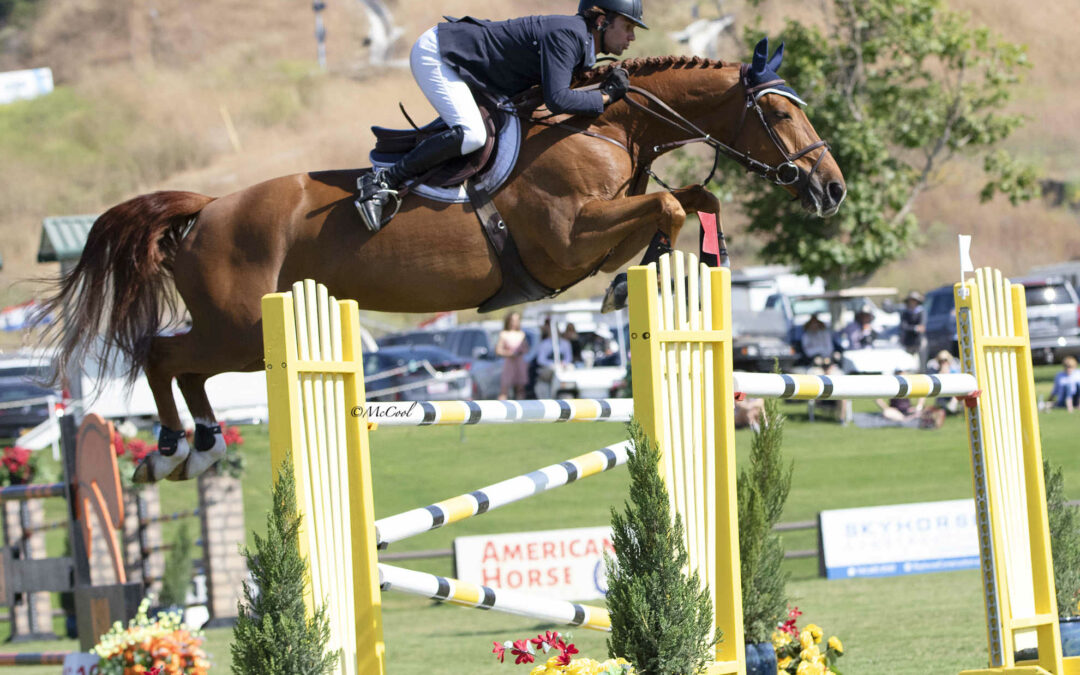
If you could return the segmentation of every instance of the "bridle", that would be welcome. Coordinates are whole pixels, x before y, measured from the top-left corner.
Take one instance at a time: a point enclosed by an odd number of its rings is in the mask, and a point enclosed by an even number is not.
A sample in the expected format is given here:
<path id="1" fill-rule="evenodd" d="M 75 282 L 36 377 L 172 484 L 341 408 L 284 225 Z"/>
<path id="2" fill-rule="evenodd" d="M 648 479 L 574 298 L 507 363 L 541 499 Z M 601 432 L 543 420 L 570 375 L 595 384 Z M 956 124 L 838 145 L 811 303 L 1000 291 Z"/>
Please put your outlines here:
<path id="1" fill-rule="evenodd" d="M 764 111 L 758 102 L 758 93 L 784 84 L 784 80 L 778 79 L 753 85 L 749 81 L 749 65 L 743 64 L 740 71 L 740 79 L 745 91 L 745 104 L 742 109 L 739 122 L 729 144 L 712 137 L 652 93 L 639 87 L 631 86 L 624 100 L 631 106 L 689 134 L 692 138 L 653 146 L 653 155 L 659 155 L 672 149 L 695 143 L 705 143 L 714 149 L 714 161 L 709 174 L 701 184 L 706 185 L 715 175 L 722 155 L 743 166 L 747 171 L 781 186 L 792 185 L 800 180 L 800 171 L 794 162 L 816 149 L 823 148 L 806 177 L 804 185 L 808 184 L 829 150 L 827 141 L 819 140 L 793 153 L 788 152 L 783 141 L 766 119 Z M 750 151 L 740 152 L 733 147 L 738 140 L 745 125 L 749 109 L 754 111 L 784 161 L 774 166 L 751 157 Z M 649 167 L 644 170 L 660 184 L 670 189 Z M 643 104 L 631 98 L 629 94 L 636 94 L 644 97 L 649 104 Z"/>

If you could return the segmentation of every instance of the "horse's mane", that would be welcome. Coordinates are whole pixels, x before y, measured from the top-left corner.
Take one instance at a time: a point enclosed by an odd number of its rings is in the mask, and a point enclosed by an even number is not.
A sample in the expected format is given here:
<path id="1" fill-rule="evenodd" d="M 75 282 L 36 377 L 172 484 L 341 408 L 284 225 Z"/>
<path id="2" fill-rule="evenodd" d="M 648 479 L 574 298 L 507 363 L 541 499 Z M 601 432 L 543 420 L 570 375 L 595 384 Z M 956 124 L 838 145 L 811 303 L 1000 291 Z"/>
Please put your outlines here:
<path id="1" fill-rule="evenodd" d="M 635 58 L 618 61 L 581 72 L 575 76 L 572 86 L 578 87 L 601 82 L 614 67 L 624 68 L 631 75 L 645 75 L 665 70 L 678 69 L 718 69 L 730 66 L 735 64 L 694 56 L 686 56 L 668 55 L 666 56 Z"/>

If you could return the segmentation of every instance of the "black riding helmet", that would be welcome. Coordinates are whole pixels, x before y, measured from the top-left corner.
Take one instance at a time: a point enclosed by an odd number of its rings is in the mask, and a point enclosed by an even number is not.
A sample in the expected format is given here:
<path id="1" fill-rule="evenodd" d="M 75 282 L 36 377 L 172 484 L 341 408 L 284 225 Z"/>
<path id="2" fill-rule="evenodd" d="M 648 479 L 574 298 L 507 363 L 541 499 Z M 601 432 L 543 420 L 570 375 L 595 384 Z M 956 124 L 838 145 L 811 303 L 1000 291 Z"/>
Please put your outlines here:
<path id="1" fill-rule="evenodd" d="M 640 28 L 648 30 L 648 26 L 642 21 L 643 13 L 642 0 L 579 0 L 578 14 L 582 14 L 591 7 L 598 7 L 607 11 L 616 13 L 625 17 Z"/>

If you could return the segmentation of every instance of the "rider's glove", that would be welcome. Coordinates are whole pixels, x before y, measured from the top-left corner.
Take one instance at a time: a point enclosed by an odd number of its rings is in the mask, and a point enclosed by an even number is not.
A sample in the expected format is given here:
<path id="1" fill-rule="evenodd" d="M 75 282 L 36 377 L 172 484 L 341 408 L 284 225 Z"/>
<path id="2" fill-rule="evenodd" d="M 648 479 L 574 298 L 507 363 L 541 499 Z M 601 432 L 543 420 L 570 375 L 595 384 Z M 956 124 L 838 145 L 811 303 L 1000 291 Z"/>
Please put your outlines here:
<path id="1" fill-rule="evenodd" d="M 626 70 L 620 67 L 613 67 L 603 82 L 600 86 L 600 92 L 608 95 L 611 104 L 623 98 L 626 94 L 630 85 L 629 80 L 629 76 Z"/>

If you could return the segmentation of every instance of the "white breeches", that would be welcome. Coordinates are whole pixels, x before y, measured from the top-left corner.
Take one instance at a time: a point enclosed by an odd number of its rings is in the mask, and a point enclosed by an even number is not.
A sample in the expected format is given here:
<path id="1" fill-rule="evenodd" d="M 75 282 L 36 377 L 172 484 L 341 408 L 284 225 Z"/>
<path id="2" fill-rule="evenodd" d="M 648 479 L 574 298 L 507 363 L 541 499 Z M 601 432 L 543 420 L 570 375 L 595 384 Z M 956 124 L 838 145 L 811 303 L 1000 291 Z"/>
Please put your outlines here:
<path id="1" fill-rule="evenodd" d="M 411 50 L 410 63 L 412 74 L 426 97 L 441 117 L 450 127 L 461 126 L 464 131 L 461 152 L 464 155 L 483 147 L 487 139 L 487 134 L 480 112 L 469 87 L 455 71 L 440 58 L 436 26 L 421 35 Z"/>

